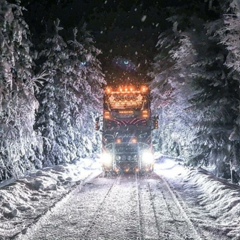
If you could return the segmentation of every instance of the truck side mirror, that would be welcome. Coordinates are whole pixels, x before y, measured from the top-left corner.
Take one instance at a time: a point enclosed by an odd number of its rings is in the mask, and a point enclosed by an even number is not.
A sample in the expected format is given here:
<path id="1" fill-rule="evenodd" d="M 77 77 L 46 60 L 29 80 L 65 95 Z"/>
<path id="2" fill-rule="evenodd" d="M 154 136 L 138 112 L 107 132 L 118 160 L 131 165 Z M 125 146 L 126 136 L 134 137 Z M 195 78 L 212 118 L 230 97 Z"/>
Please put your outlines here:
<path id="1" fill-rule="evenodd" d="M 95 129 L 97 132 L 100 128 L 100 124 L 99 121 L 100 123 L 100 118 L 98 117 L 96 117 L 95 122 Z"/>
<path id="2" fill-rule="evenodd" d="M 159 127 L 159 123 L 158 118 L 156 115 L 153 119 L 154 127 L 154 129 L 158 129 Z"/>

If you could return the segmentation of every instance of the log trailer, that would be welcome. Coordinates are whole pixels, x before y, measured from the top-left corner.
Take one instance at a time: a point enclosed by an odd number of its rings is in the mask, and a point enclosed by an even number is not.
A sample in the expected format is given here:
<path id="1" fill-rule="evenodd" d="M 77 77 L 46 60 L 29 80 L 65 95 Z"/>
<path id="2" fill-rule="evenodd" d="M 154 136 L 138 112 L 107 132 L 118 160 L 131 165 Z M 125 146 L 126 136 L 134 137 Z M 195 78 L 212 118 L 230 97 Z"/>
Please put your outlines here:
<path id="1" fill-rule="evenodd" d="M 152 144 L 152 130 L 158 128 L 158 121 L 156 117 L 152 118 L 151 116 L 150 103 L 150 91 L 148 86 L 144 85 L 139 86 L 133 85 L 123 85 L 119 86 L 109 86 L 104 89 L 104 98 L 102 128 L 102 152 L 100 160 L 102 165 L 103 172 L 105 176 L 109 173 L 112 174 L 114 173 L 119 174 L 125 172 L 152 172 L 154 168 L 154 162 Z M 96 130 L 100 130 L 100 119 L 99 116 L 96 120 Z"/>

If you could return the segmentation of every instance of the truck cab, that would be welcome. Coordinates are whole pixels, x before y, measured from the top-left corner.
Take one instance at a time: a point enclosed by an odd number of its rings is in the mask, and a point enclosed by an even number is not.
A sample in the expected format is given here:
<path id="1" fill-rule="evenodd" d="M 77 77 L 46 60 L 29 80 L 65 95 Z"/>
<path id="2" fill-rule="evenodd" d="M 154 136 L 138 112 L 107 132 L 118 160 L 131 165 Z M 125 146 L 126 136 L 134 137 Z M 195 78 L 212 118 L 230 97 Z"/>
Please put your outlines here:
<path id="1" fill-rule="evenodd" d="M 154 167 L 154 162 L 152 150 L 152 142 L 151 133 L 153 129 L 153 122 L 151 117 L 150 102 L 150 91 L 147 85 L 142 85 L 138 86 L 132 85 L 121 85 L 119 86 L 108 86 L 104 92 L 104 96 L 102 134 L 102 152 L 101 161 L 104 174 L 105 173 L 140 172 L 152 172 Z"/>

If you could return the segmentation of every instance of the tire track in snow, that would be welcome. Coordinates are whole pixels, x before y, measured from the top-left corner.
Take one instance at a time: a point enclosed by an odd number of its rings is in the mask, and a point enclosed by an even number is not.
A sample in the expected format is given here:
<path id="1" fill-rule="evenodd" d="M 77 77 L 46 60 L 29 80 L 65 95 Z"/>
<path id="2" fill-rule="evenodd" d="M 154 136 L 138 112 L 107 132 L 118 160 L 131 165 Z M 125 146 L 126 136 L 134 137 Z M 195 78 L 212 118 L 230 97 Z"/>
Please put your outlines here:
<path id="1" fill-rule="evenodd" d="M 141 239 L 139 216 L 138 187 L 135 175 L 128 175 L 126 176 L 121 176 L 121 181 L 114 185 L 111 190 L 105 201 L 97 218 L 94 222 L 93 226 L 86 239 L 101 239 L 132 240 Z"/>
<path id="2" fill-rule="evenodd" d="M 163 239 L 160 236 L 159 224 L 157 220 L 154 202 L 153 201 L 153 196 L 149 181 L 149 179 L 145 179 L 145 176 L 138 176 L 138 182 L 137 180 L 138 188 L 139 210 L 140 232 L 140 234 L 142 240 L 147 239 Z"/>
<path id="3" fill-rule="evenodd" d="M 142 240 L 143 238 L 143 225 L 142 210 L 141 197 L 139 185 L 139 174 L 136 173 L 135 175 L 136 183 L 137 195 L 136 193 L 137 205 L 138 211 L 139 227 L 139 238 L 137 239 Z"/>
<path id="4" fill-rule="evenodd" d="M 132 175 L 122 176 L 115 179 L 107 178 L 100 178 L 94 179 L 91 183 L 75 189 L 69 195 L 65 200 L 45 216 L 35 227 L 28 231 L 25 238 L 23 234 L 21 240 L 39 240 L 41 239 L 54 240 L 100 239 L 123 240 L 155 240 L 159 239 L 164 240 L 200 240 L 201 238 L 195 229 L 174 192 L 165 180 L 155 174 L 147 177 Z"/>
<path id="5" fill-rule="evenodd" d="M 89 226 L 88 227 L 84 232 L 81 237 L 81 239 L 89 239 L 87 238 L 91 231 L 93 231 L 94 226 L 96 223 L 98 217 L 99 219 L 100 215 L 101 210 L 102 212 L 103 207 L 115 184 L 119 183 L 120 181 L 120 179 L 121 175 L 116 178 L 116 182 L 115 180 L 110 186 L 106 194 L 100 203 L 96 211 L 95 212 L 93 217 L 91 221 Z"/>
<path id="6" fill-rule="evenodd" d="M 180 196 L 177 192 L 173 190 L 169 183 L 162 176 L 158 176 L 160 181 L 159 183 L 160 185 L 159 189 L 161 192 L 166 204 L 166 206 L 174 222 L 173 223 L 175 226 L 180 236 L 184 239 L 201 240 L 206 238 L 200 234 L 196 229 L 186 211 L 187 208 L 184 203 Z M 174 204 L 170 204 L 171 200 L 170 201 L 171 198 Z M 183 219 L 180 219 L 182 215 Z M 174 205 L 175 203 L 176 207 Z"/>

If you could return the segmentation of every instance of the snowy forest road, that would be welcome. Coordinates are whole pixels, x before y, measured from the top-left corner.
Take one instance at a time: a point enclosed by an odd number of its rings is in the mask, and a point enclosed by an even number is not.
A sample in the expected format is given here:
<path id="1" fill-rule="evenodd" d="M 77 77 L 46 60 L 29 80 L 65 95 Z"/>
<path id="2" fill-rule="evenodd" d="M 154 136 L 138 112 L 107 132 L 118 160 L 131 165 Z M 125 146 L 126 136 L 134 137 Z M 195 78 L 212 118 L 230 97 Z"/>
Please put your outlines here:
<path id="1" fill-rule="evenodd" d="M 86 239 L 99 240 L 97 239 L 111 240 L 115 239 L 122 240 L 124 239 L 129 240 L 134 239 L 145 240 L 152 239 L 171 240 L 190 239 L 195 240 L 202 239 L 196 230 L 185 211 L 182 203 L 178 200 L 179 196 L 173 191 L 168 183 L 161 177 L 155 174 L 148 176 L 125 175 L 114 178 L 105 178 L 99 177 L 94 179 L 82 186 L 80 185 L 70 193 L 67 201 L 62 201 L 50 212 L 27 231 L 26 235 L 22 234 L 21 239 L 35 239 L 57 240 L 70 239 Z"/>

